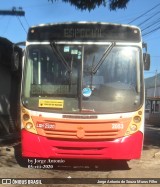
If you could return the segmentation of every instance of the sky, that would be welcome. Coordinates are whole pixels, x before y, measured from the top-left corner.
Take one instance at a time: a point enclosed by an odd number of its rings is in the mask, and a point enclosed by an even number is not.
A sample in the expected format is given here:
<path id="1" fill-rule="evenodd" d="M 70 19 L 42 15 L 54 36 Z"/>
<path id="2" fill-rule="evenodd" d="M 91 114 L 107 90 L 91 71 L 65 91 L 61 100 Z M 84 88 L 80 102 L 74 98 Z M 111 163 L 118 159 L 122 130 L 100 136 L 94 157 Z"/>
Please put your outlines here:
<path id="1" fill-rule="evenodd" d="M 150 70 L 144 73 L 145 77 L 150 77 L 155 76 L 156 73 L 160 73 L 160 24 L 160 0 L 131 0 L 127 5 L 127 9 L 118 9 L 115 11 L 110 11 L 107 5 L 106 7 L 101 6 L 91 11 L 83 11 L 79 10 L 67 3 L 64 3 L 60 0 L 56 0 L 53 4 L 47 0 L 0 0 L 0 10 L 10 10 L 14 7 L 18 8 L 21 7 L 25 12 L 25 16 L 8 16 L 0 15 L 0 36 L 8 39 L 15 43 L 21 42 L 26 40 L 28 28 L 31 26 L 36 25 L 47 23 L 52 23 L 74 21 L 93 21 L 114 23 L 135 25 L 141 27 L 143 37 L 143 41 L 147 43 L 148 47 L 148 52 L 151 56 L 151 65 Z"/>

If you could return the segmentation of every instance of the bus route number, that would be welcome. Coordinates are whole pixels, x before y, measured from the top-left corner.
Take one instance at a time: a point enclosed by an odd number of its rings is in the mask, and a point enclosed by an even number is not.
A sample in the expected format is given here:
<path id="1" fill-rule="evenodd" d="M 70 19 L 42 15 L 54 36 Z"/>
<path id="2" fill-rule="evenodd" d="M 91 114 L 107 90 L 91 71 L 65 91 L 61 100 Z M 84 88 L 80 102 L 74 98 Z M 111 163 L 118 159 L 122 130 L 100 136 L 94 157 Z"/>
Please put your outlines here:
<path id="1" fill-rule="evenodd" d="M 112 129 L 123 129 L 124 128 L 124 124 L 122 123 L 113 123 L 112 125 Z"/>

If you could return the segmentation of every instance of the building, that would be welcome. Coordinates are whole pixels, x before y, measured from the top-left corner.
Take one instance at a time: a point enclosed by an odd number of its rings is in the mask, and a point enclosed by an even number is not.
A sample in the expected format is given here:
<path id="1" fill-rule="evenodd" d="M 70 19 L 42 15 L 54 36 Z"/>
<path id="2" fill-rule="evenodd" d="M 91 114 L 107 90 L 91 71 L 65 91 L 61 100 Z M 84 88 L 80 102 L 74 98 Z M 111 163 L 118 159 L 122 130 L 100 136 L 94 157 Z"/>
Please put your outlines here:
<path id="1" fill-rule="evenodd" d="M 145 79 L 146 94 L 147 97 L 160 97 L 160 73 L 158 74 L 155 75 L 155 76 L 148 78 Z"/>
<path id="2" fill-rule="evenodd" d="M 146 98 L 146 109 L 145 107 L 146 115 L 146 119 L 155 124 L 156 122 L 156 124 L 160 123 L 160 72 L 158 75 L 156 72 L 155 76 L 148 78 L 145 79 Z"/>

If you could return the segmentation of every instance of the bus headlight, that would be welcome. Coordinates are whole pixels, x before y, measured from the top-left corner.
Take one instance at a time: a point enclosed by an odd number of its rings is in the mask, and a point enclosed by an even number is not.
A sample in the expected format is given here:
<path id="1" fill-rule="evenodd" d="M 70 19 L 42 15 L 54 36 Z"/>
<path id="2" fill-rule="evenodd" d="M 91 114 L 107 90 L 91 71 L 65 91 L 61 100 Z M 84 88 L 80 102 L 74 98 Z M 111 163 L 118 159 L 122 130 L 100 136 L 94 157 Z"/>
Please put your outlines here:
<path id="1" fill-rule="evenodd" d="M 135 116 L 133 119 L 134 123 L 140 123 L 141 121 L 141 117 L 139 116 Z"/>
<path id="2" fill-rule="evenodd" d="M 137 125 L 133 124 L 130 126 L 130 130 L 133 131 L 137 131 Z"/>
<path id="3" fill-rule="evenodd" d="M 132 120 L 131 120 L 129 125 L 126 131 L 125 136 L 128 136 L 137 132 L 138 130 L 139 132 L 139 130 L 143 124 L 142 121 L 143 123 L 143 117 L 142 113 L 143 115 L 143 110 L 142 109 L 137 112 L 135 114 L 132 118 Z"/>
<path id="4" fill-rule="evenodd" d="M 26 130 L 27 129 L 28 130 L 33 128 L 33 124 L 29 122 L 25 125 Z"/>
<path id="5" fill-rule="evenodd" d="M 25 129 L 27 131 L 31 132 L 35 134 L 37 134 L 37 132 L 36 128 L 32 119 L 32 115 L 31 117 L 30 113 L 26 108 L 22 107 L 21 110 L 21 120 L 22 124 L 21 125 L 21 129 Z"/>

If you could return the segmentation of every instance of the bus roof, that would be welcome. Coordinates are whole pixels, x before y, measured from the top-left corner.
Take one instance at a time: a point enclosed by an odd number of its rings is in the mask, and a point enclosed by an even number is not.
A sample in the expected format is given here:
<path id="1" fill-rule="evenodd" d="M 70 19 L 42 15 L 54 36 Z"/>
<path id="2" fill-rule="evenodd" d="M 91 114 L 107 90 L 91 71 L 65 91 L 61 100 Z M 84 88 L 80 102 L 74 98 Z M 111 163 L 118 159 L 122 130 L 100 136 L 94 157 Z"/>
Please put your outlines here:
<path id="1" fill-rule="evenodd" d="M 65 22 L 63 23 L 59 23 L 43 24 L 36 26 L 31 27 L 29 30 L 27 40 L 30 41 L 57 41 L 61 40 L 74 41 L 72 40 L 81 41 L 88 41 L 86 40 L 93 41 L 115 41 L 136 42 L 140 42 L 141 40 L 141 33 L 139 28 L 135 26 L 121 24 L 117 24 L 100 22 Z"/>
<path id="2" fill-rule="evenodd" d="M 80 21 L 78 22 L 60 22 L 50 23 L 35 25 L 34 25 L 29 28 L 42 27 L 47 26 L 62 25 L 78 24 L 82 24 L 80 25 L 87 24 L 91 24 L 95 25 L 99 24 L 104 25 L 113 25 L 117 26 L 130 27 L 137 29 L 138 29 L 140 28 L 134 25 L 124 24 L 113 23 L 109 22 L 90 22 L 84 21 Z"/>

